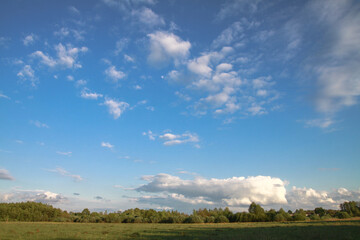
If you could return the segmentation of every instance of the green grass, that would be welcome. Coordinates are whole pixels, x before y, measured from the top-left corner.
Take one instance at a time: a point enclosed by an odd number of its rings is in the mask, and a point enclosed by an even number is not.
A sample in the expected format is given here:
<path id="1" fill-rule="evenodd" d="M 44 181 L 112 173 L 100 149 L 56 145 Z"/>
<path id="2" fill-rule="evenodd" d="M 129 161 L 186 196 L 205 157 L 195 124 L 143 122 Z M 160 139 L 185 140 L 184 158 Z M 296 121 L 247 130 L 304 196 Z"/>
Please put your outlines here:
<path id="1" fill-rule="evenodd" d="M 264 239 L 270 240 L 271 239 L 360 239 L 360 219 L 355 220 L 341 221 L 298 222 L 282 223 L 239 223 L 217 224 L 131 224 L 69 223 L 40 223 L 18 222 L 0 223 L 0 240 L 11 239 L 56 239 L 60 240 L 69 239 L 173 239 L 204 239 L 208 240 L 213 239 L 255 239 L 259 240 Z"/>

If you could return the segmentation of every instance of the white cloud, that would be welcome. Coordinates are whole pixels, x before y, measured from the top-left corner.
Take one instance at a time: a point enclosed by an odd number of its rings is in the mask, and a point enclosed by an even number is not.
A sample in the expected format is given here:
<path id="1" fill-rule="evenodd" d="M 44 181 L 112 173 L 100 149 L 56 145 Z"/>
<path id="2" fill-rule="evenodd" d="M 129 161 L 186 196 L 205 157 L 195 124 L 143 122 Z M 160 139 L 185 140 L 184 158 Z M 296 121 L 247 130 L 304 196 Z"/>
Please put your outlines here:
<path id="1" fill-rule="evenodd" d="M 143 8 L 139 10 L 132 10 L 131 15 L 137 19 L 140 23 L 145 25 L 149 27 L 153 27 L 165 25 L 165 23 L 164 19 L 155 13 L 150 9 L 146 7 Z"/>
<path id="2" fill-rule="evenodd" d="M 312 64 L 317 82 L 318 88 L 315 104 L 317 110 L 325 115 L 334 114 L 343 109 L 354 105 L 358 103 L 358 99 L 360 95 L 360 71 L 359 67 L 360 63 L 360 15 L 358 14 L 359 2 L 355 1 L 312 1 L 310 5 L 310 14 L 314 15 L 319 23 L 326 27 L 329 31 L 326 41 L 327 48 L 319 54 L 316 62 Z"/>
<path id="3" fill-rule="evenodd" d="M 8 170 L 4 169 L 1 169 L 0 167 L 0 180 L 15 180 L 13 176 L 12 177 Z"/>
<path id="4" fill-rule="evenodd" d="M 136 90 L 141 90 L 143 88 L 139 85 L 135 85 L 134 88 Z"/>
<path id="5" fill-rule="evenodd" d="M 25 65 L 17 74 L 17 76 L 21 78 L 22 80 L 26 81 L 30 81 L 31 86 L 34 87 L 35 87 L 38 81 L 35 75 L 35 73 L 31 66 L 29 65 Z"/>
<path id="6" fill-rule="evenodd" d="M 325 118 L 321 119 L 313 119 L 305 121 L 305 126 L 308 127 L 318 127 L 324 129 L 326 129 L 333 125 L 336 122 L 333 119 L 329 118 Z"/>
<path id="7" fill-rule="evenodd" d="M 195 145 L 199 145 L 194 143 L 196 143 L 200 141 L 198 135 L 194 133 L 186 132 L 182 134 L 173 134 L 169 132 L 159 135 L 155 134 L 151 131 L 150 130 L 146 133 L 145 131 L 143 134 L 145 137 L 146 135 L 148 136 L 150 140 L 156 140 L 156 137 L 158 137 L 158 139 L 162 141 L 165 146 L 169 146 L 188 143 L 192 143 Z"/>
<path id="8" fill-rule="evenodd" d="M 7 48 L 8 46 L 8 42 L 12 39 L 8 37 L 2 37 L 1 35 L 0 40 L 0 46 L 3 47 Z"/>
<path id="9" fill-rule="evenodd" d="M 70 32 L 68 28 L 64 27 L 63 27 L 57 31 L 54 32 L 54 35 L 60 37 L 64 37 L 68 36 Z"/>
<path id="10" fill-rule="evenodd" d="M 66 27 L 63 27 L 57 31 L 53 32 L 55 33 L 53 34 L 61 39 L 62 39 L 69 36 L 73 36 L 75 40 L 79 41 L 83 41 L 85 39 L 83 35 L 86 33 L 84 30 L 82 30 L 70 29 Z"/>
<path id="11" fill-rule="evenodd" d="M 268 95 L 268 91 L 263 89 L 258 89 L 260 90 L 257 90 L 256 94 L 257 96 L 261 96 L 266 97 Z"/>
<path id="12" fill-rule="evenodd" d="M 57 151 L 56 153 L 60 155 L 62 155 L 70 157 L 72 153 L 73 152 L 65 152 Z"/>
<path id="13" fill-rule="evenodd" d="M 244 30 L 244 29 L 241 23 L 242 22 L 234 22 L 231 26 L 226 29 L 213 41 L 212 46 L 216 48 L 218 47 L 227 46 L 231 44 L 235 41 L 240 39 L 244 36 L 242 34 Z"/>
<path id="14" fill-rule="evenodd" d="M 105 70 L 105 74 L 114 82 L 116 83 L 119 80 L 125 77 L 126 75 L 126 74 L 119 70 L 118 69 L 117 71 L 115 66 L 111 66 L 109 67 Z"/>
<path id="15" fill-rule="evenodd" d="M 105 4 L 110 7 L 115 8 L 113 7 L 117 8 L 125 14 L 126 14 L 132 10 L 140 5 L 146 4 L 147 5 L 153 5 L 157 2 L 154 0 L 129 0 L 125 1 L 121 0 L 103 0 L 104 4 Z"/>
<path id="16" fill-rule="evenodd" d="M 124 111 L 130 106 L 128 103 L 119 101 L 113 99 L 107 98 L 105 98 L 105 102 L 103 104 L 108 107 L 109 112 L 114 118 L 115 119 L 119 118 Z"/>
<path id="17" fill-rule="evenodd" d="M 65 202 L 67 201 L 67 198 L 66 198 L 60 194 L 59 194 L 44 190 L 24 190 L 16 189 L 10 192 L 0 194 L 0 201 L 3 202 L 25 202 L 29 201 L 40 202 L 46 204 L 55 204 Z"/>
<path id="18" fill-rule="evenodd" d="M 77 15 L 81 13 L 80 12 L 77 8 L 73 6 L 69 6 L 68 8 L 70 12 Z"/>
<path id="19" fill-rule="evenodd" d="M 49 126 L 47 124 L 43 123 L 39 122 L 41 121 L 36 120 L 34 121 L 32 120 L 29 122 L 39 128 L 49 128 Z"/>
<path id="20" fill-rule="evenodd" d="M 340 188 L 332 192 L 322 191 L 318 191 L 311 188 L 298 188 L 294 186 L 291 191 L 287 194 L 287 198 L 290 206 L 294 209 L 296 208 L 313 209 L 316 207 L 321 207 L 325 208 L 338 209 L 340 203 L 347 201 L 360 201 L 360 191 L 349 191 L 344 188 Z"/>
<path id="21" fill-rule="evenodd" d="M 79 53 L 84 53 L 88 51 L 88 47 L 82 47 L 80 48 L 74 47 L 73 48 L 71 44 L 64 45 L 60 43 L 53 48 L 55 49 L 57 56 L 57 58 L 52 58 L 54 57 L 49 56 L 41 51 L 36 51 L 30 55 L 36 58 L 40 58 L 41 62 L 45 65 L 49 66 L 50 67 L 55 67 L 57 66 L 67 68 L 81 68 L 82 66 L 77 60 Z"/>
<path id="22" fill-rule="evenodd" d="M 183 100 L 188 102 L 188 100 L 189 102 L 192 98 L 186 94 L 182 93 L 178 91 L 176 91 L 175 94 L 177 96 L 181 99 L 183 99 Z"/>
<path id="23" fill-rule="evenodd" d="M 8 97 L 8 96 L 1 93 L 0 94 L 0 98 L 1 98 L 9 99 L 10 101 L 10 97 Z"/>
<path id="24" fill-rule="evenodd" d="M 119 40 L 116 43 L 116 48 L 114 52 L 115 55 L 117 55 L 124 50 L 127 46 L 129 42 L 129 39 L 125 38 L 123 38 Z"/>
<path id="25" fill-rule="evenodd" d="M 332 113 L 336 112 L 345 107 L 348 107 L 357 104 L 357 100 L 360 95 L 360 68 L 359 70 L 360 58 L 359 61 L 355 61 L 346 65 L 340 66 L 322 66 L 317 68 L 318 76 L 319 76 L 318 81 L 320 87 L 316 101 L 316 106 L 318 111 L 325 113 Z"/>
<path id="26" fill-rule="evenodd" d="M 150 140 L 154 140 L 152 141 L 156 140 L 156 134 L 155 134 L 150 130 L 147 131 L 149 132 L 143 132 L 142 136 L 143 135 L 144 136 L 148 136 Z"/>
<path id="27" fill-rule="evenodd" d="M 261 106 L 255 103 L 253 103 L 247 110 L 253 115 L 262 115 L 267 113 L 265 109 Z"/>
<path id="28" fill-rule="evenodd" d="M 320 191 L 310 188 L 298 188 L 294 186 L 287 193 L 286 186 L 288 182 L 275 177 L 265 176 L 236 177 L 221 179 L 214 178 L 208 179 L 200 177 L 196 177 L 190 180 L 167 174 L 161 173 L 156 175 L 143 176 L 142 180 L 149 182 L 135 189 L 136 191 L 151 195 L 146 195 L 136 198 L 137 202 L 155 205 L 161 207 L 168 207 L 183 211 L 190 211 L 195 208 L 204 208 L 229 207 L 232 209 L 239 209 L 246 210 L 252 202 L 256 202 L 266 209 L 284 207 L 282 208 L 295 210 L 300 208 L 307 209 L 313 209 L 316 207 L 322 207 L 328 209 L 338 209 L 340 203 L 347 201 L 360 201 L 360 190 L 353 191 L 342 188 L 336 189 L 330 192 L 324 191 Z"/>
<path id="29" fill-rule="evenodd" d="M 48 66 L 53 67 L 57 64 L 56 60 L 55 60 L 42 52 L 43 51 L 37 51 L 33 53 L 32 56 L 37 57 L 39 57 L 40 58 L 42 63 Z"/>
<path id="30" fill-rule="evenodd" d="M 253 88 L 257 89 L 262 88 L 263 88 L 274 85 L 274 82 L 271 82 L 271 76 L 266 76 L 268 77 L 260 77 L 252 80 L 252 84 Z"/>
<path id="31" fill-rule="evenodd" d="M 208 77 L 211 75 L 212 70 L 213 69 L 209 67 L 210 59 L 211 56 L 212 55 L 208 54 L 189 61 L 187 65 L 188 69 L 192 72 L 203 76 Z"/>
<path id="32" fill-rule="evenodd" d="M 124 58 L 127 62 L 131 62 L 134 63 L 135 61 L 136 60 L 132 57 L 126 54 L 124 54 Z"/>
<path id="33" fill-rule="evenodd" d="M 114 145 L 113 145 L 108 142 L 101 142 L 101 146 L 106 148 L 113 149 L 114 147 Z"/>
<path id="34" fill-rule="evenodd" d="M 162 64 L 167 62 L 170 60 L 174 60 L 174 64 L 178 64 L 189 55 L 189 50 L 191 46 L 190 41 L 184 41 L 176 35 L 172 33 L 161 31 L 156 32 L 147 35 L 150 39 L 150 53 L 148 57 L 148 61 L 153 64 L 157 65 L 158 64 Z"/>
<path id="35" fill-rule="evenodd" d="M 68 75 L 67 78 L 68 81 L 74 81 L 74 77 L 70 75 Z"/>
<path id="36" fill-rule="evenodd" d="M 64 169 L 60 167 L 56 167 L 58 168 L 52 170 L 48 170 L 46 171 L 53 172 L 60 174 L 62 176 L 70 177 L 71 178 L 75 181 L 82 181 L 83 179 L 80 175 L 76 175 L 71 173 Z"/>
<path id="37" fill-rule="evenodd" d="M 102 98 L 103 96 L 104 95 L 95 92 L 91 92 L 89 89 L 85 88 L 81 91 L 81 97 L 87 99 L 92 99 L 97 100 L 98 98 Z"/>
<path id="38" fill-rule="evenodd" d="M 261 1 L 262 0 L 232 0 L 224 3 L 221 8 L 216 17 L 216 20 L 223 20 L 230 17 L 239 15 L 239 13 L 247 12 L 251 12 L 252 13 L 257 11 L 258 5 Z"/>
<path id="39" fill-rule="evenodd" d="M 216 66 L 216 71 L 219 72 L 226 72 L 230 71 L 233 67 L 233 65 L 228 63 L 222 63 Z"/>
<path id="40" fill-rule="evenodd" d="M 37 36 L 35 34 L 31 33 L 30 35 L 26 36 L 23 40 L 23 44 L 26 46 L 28 46 L 34 43 L 37 38 Z"/>
<path id="41" fill-rule="evenodd" d="M 216 179 L 214 178 L 208 179 L 197 177 L 192 180 L 184 180 L 179 177 L 166 174 L 158 174 L 154 176 L 144 176 L 143 180 L 150 182 L 135 189 L 140 192 L 153 193 L 163 193 L 162 198 L 176 199 L 179 201 L 167 201 L 168 207 L 174 207 L 170 204 L 178 204 L 177 209 L 180 201 L 182 209 L 193 209 L 194 205 L 200 204 L 204 207 L 221 207 L 225 206 L 238 207 L 246 207 L 253 202 L 266 206 L 278 204 L 287 204 L 286 195 L 285 182 L 280 179 L 267 176 L 246 177 L 236 177 L 224 179 Z M 155 203 L 153 198 L 161 198 L 161 195 L 141 199 L 142 202 Z"/>
<path id="42" fill-rule="evenodd" d="M 76 86 L 74 87 L 79 87 L 83 86 L 87 84 L 87 81 L 85 80 L 79 79 L 81 80 L 77 80 L 74 85 Z"/>

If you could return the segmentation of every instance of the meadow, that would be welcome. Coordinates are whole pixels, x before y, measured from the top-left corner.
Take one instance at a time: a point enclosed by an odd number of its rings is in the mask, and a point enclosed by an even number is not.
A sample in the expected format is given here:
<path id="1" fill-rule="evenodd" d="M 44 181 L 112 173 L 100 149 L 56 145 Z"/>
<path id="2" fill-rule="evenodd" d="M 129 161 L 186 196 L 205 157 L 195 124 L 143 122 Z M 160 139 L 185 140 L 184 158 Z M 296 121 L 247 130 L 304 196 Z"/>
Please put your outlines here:
<path id="1" fill-rule="evenodd" d="M 38 222 L 0 222 L 0 240 L 15 239 L 56 239 L 60 240 L 71 239 L 176 239 L 255 239 L 259 240 L 264 239 L 360 239 L 360 218 L 353 218 L 348 220 L 316 221 L 275 223 L 276 222 L 248 223 L 227 223 L 205 224 L 125 224 L 121 223 L 117 224 L 105 223 L 60 223 Z"/>

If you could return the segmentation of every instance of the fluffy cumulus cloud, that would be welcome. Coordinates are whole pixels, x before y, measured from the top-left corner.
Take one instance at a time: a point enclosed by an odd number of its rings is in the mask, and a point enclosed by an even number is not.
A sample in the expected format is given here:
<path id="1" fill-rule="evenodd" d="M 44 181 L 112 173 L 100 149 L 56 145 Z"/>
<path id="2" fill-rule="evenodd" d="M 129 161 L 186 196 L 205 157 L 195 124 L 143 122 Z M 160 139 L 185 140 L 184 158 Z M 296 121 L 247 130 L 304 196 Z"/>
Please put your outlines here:
<path id="1" fill-rule="evenodd" d="M 170 199 L 176 199 L 175 203 L 182 202 L 183 209 L 192 209 L 194 204 L 201 204 L 202 206 L 213 207 L 225 206 L 236 207 L 247 207 L 253 201 L 265 206 L 280 204 L 287 204 L 286 195 L 285 182 L 280 179 L 267 176 L 246 177 L 236 177 L 224 179 L 207 179 L 198 177 L 192 180 L 184 180 L 179 177 L 167 174 L 158 174 L 154 176 L 144 176 L 143 179 L 149 182 L 135 189 L 140 192 L 151 193 L 161 193 L 161 196 L 153 196 L 140 198 L 142 202 L 153 203 L 154 199 L 156 204 L 160 201 L 166 201 L 168 205 L 173 201 L 167 201 Z M 174 207 L 170 205 L 168 207 Z"/>
<path id="2" fill-rule="evenodd" d="M 60 194 L 44 190 L 24 190 L 16 189 L 10 192 L 0 194 L 0 201 L 3 202 L 24 202 L 29 201 L 40 202 L 46 204 L 56 204 L 64 202 L 68 201 L 66 200 L 68 199 Z"/>
<path id="3" fill-rule="evenodd" d="M 224 46 L 218 51 L 214 51 L 202 53 L 201 56 L 188 60 L 186 64 L 186 70 L 191 77 L 192 81 L 184 83 L 187 85 L 186 90 L 198 90 L 197 96 L 200 96 L 191 107 L 194 111 L 194 113 L 202 115 L 211 112 L 216 115 L 225 114 L 233 114 L 241 110 L 241 113 L 247 115 L 259 115 L 267 113 L 269 107 L 278 96 L 278 92 L 273 89 L 274 82 L 270 76 L 264 77 L 260 77 L 253 79 L 246 79 L 242 77 L 241 69 L 236 69 L 233 63 L 234 55 L 233 57 L 234 50 L 232 47 Z M 183 70 L 171 70 L 167 76 L 167 78 L 175 82 L 181 81 L 182 75 L 186 75 Z"/>
<path id="4" fill-rule="evenodd" d="M 221 179 L 213 178 L 209 179 L 198 177 L 189 180 L 180 178 L 180 177 L 162 173 L 162 174 L 141 177 L 148 183 L 134 189 L 144 195 L 135 199 L 142 204 L 151 204 L 152 206 L 165 207 L 186 211 L 190 211 L 195 208 L 202 208 L 229 207 L 235 210 L 246 210 L 251 202 L 255 202 L 267 209 L 284 207 L 284 208 L 293 210 L 301 208 L 306 209 L 312 209 L 319 207 L 338 209 L 340 203 L 347 201 L 360 201 L 360 191 L 351 191 L 344 188 L 335 189 L 331 192 L 315 190 L 311 188 L 299 188 L 294 186 L 288 191 L 286 190 L 287 182 L 276 177 L 264 176 L 236 177 Z"/>
<path id="5" fill-rule="evenodd" d="M 114 119 L 118 119 L 126 109 L 128 109 L 130 105 L 128 103 L 109 98 L 105 98 L 105 102 L 103 104 L 108 107 L 108 110 L 111 115 L 113 115 Z"/>
<path id="6" fill-rule="evenodd" d="M 313 209 L 320 206 L 325 208 L 338 209 L 340 203 L 347 201 L 360 201 L 360 191 L 351 191 L 344 188 L 340 188 L 335 190 L 331 192 L 323 191 L 318 191 L 311 188 L 305 188 L 307 187 L 301 188 L 293 187 L 289 193 L 287 194 L 287 198 L 290 206 L 294 209 L 296 208 Z"/>
<path id="7" fill-rule="evenodd" d="M 168 131 L 163 134 L 157 135 L 150 130 L 147 132 L 143 132 L 143 136 L 148 136 L 150 140 L 155 140 L 157 139 L 163 142 L 163 145 L 168 146 L 183 144 L 189 143 L 193 144 L 196 148 L 200 148 L 200 145 L 197 143 L 200 141 L 198 135 L 195 133 L 186 132 L 182 134 L 174 134 Z"/>
<path id="8" fill-rule="evenodd" d="M 10 174 L 8 170 L 4 169 L 0 169 L 0 180 L 14 180 L 14 177 Z"/>
<path id="9" fill-rule="evenodd" d="M 88 47 L 82 47 L 80 48 L 74 47 L 70 44 L 64 45 L 60 43 L 59 44 L 54 47 L 54 48 L 56 52 L 56 58 L 52 57 L 45 53 L 41 51 L 36 51 L 30 55 L 32 56 L 32 57 L 40 59 L 41 63 L 50 67 L 76 68 L 81 68 L 82 66 L 77 60 L 78 56 L 80 53 L 84 53 L 88 51 Z"/>
<path id="10" fill-rule="evenodd" d="M 123 79 L 126 75 L 125 73 L 119 70 L 117 70 L 115 66 L 109 66 L 105 71 L 106 76 L 114 82 L 118 82 L 118 80 Z"/>
<path id="11" fill-rule="evenodd" d="M 163 31 L 158 31 L 154 33 L 148 34 L 150 41 L 150 53 L 148 57 L 148 61 L 152 64 L 157 65 L 161 65 L 168 62 L 168 61 L 173 60 L 175 64 L 179 64 L 183 60 L 189 55 L 189 50 L 191 46 L 191 42 L 183 40 L 175 34 Z"/>

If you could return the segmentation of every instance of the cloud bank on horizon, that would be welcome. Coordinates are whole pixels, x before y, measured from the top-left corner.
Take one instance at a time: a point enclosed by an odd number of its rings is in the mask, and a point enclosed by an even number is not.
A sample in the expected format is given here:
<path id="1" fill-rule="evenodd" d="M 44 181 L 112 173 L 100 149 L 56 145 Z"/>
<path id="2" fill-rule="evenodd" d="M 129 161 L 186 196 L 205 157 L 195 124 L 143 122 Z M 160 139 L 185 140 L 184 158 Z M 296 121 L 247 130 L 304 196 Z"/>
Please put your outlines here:
<path id="1" fill-rule="evenodd" d="M 101 208 L 104 202 L 113 209 L 124 209 L 132 207 L 150 207 L 188 211 L 200 207 L 212 208 L 229 206 L 233 209 L 245 209 L 253 200 L 267 208 L 283 207 L 291 209 L 316 207 L 337 208 L 342 201 L 360 200 L 359 125 L 360 67 L 360 3 L 354 0 L 272 1 L 229 0 L 222 2 L 198 2 L 138 0 L 112 0 L 77 2 L 67 1 L 30 3 L 26 1 L 15 2 L 1 1 L 0 42 L 0 102 L 2 117 L 0 121 L 0 181 L 5 185 L 0 191 L 0 202 L 31 201 L 49 203 L 66 209 Z M 25 12 L 18 13 L 18 3 Z"/>

